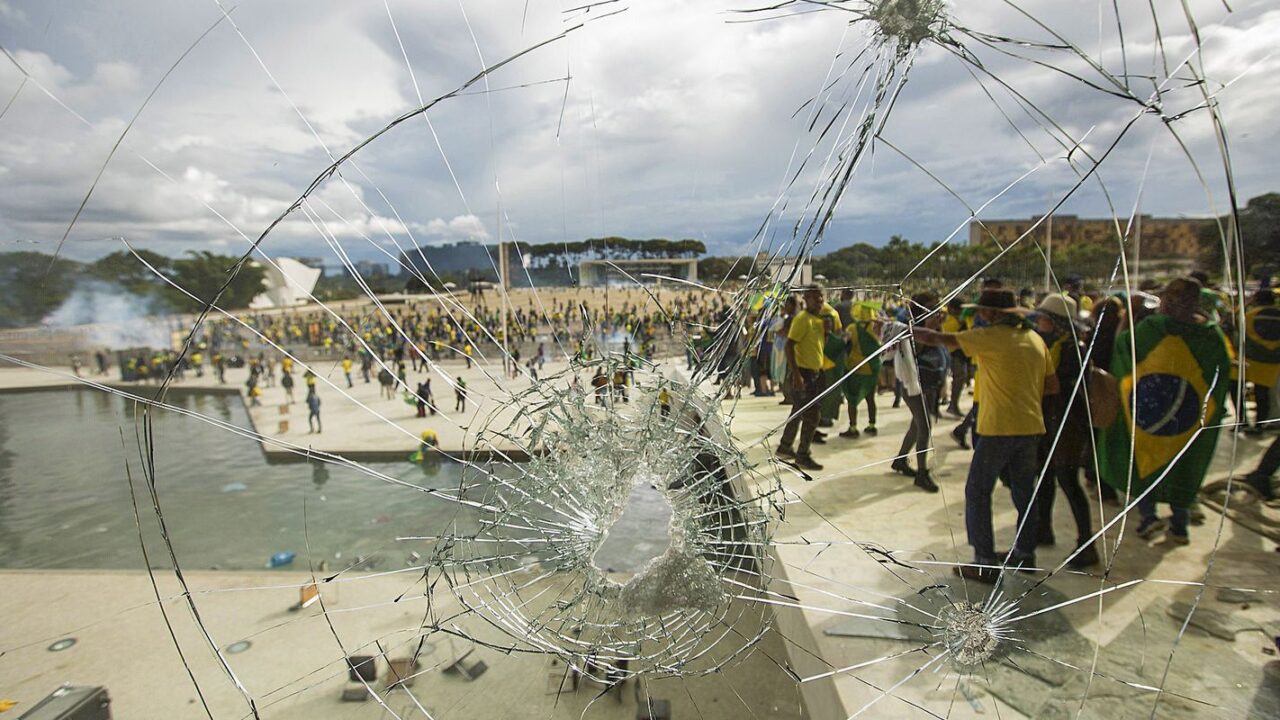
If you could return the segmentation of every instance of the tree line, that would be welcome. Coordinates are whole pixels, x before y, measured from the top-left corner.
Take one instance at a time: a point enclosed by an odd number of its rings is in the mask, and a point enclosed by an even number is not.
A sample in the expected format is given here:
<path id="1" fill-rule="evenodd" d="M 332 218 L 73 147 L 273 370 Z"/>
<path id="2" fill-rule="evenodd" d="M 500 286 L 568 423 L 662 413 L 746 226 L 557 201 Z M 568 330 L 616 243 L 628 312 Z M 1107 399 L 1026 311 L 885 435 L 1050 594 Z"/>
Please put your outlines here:
<path id="1" fill-rule="evenodd" d="M 264 269 L 256 263 L 247 263 L 233 278 L 229 274 L 240 258 L 193 250 L 178 258 L 171 258 L 152 251 L 138 250 L 137 257 L 126 251 L 118 251 L 87 263 L 30 251 L 0 253 L 0 327 L 20 327 L 38 323 L 59 307 L 79 288 L 93 284 L 99 291 L 128 293 L 142 308 L 154 313 L 198 311 L 230 279 L 219 305 L 228 308 L 243 308 L 263 289 Z M 138 258 L 143 259 L 175 284 L 195 296 L 195 300 L 175 288 L 146 267 Z"/>

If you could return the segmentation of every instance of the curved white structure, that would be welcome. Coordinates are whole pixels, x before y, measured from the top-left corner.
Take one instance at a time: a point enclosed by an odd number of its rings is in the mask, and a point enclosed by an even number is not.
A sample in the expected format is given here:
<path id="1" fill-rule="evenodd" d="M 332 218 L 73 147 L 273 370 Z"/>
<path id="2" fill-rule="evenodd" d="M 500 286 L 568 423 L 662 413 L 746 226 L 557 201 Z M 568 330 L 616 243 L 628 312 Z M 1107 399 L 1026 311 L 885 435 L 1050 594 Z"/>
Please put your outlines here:
<path id="1" fill-rule="evenodd" d="M 265 289 L 250 302 L 250 309 L 262 309 L 306 304 L 323 270 L 310 267 L 290 258 L 275 258 L 275 265 L 263 265 L 265 272 L 263 283 Z"/>

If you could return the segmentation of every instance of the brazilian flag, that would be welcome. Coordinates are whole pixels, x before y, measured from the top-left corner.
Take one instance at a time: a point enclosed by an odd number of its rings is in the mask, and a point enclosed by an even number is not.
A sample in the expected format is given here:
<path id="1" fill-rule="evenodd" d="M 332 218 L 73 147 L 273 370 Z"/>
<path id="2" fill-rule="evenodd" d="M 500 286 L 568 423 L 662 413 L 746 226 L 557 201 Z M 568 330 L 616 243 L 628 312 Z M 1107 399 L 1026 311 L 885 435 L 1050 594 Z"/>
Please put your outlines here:
<path id="1" fill-rule="evenodd" d="M 1280 372 L 1280 307 L 1272 306 L 1261 306 L 1249 310 L 1245 317 L 1245 339 L 1246 381 L 1265 387 L 1274 387 Z"/>
<path id="2" fill-rule="evenodd" d="M 880 342 L 869 329 L 867 322 L 854 322 L 845 362 L 845 371 L 858 367 L 842 384 L 843 396 L 851 403 L 856 405 L 875 391 L 882 364 L 880 355 L 873 355 L 880 347 Z M 868 362 L 863 362 L 867 357 L 872 357 Z"/>
<path id="3" fill-rule="evenodd" d="M 1100 435 L 1101 465 L 1103 480 L 1121 492 L 1128 491 L 1137 495 L 1159 480 L 1154 499 L 1179 507 L 1189 507 L 1195 499 L 1214 454 L 1230 378 L 1230 365 L 1226 338 L 1215 323 L 1187 324 L 1157 313 L 1117 337 L 1111 368 L 1119 383 L 1122 409 L 1115 422 Z"/>
<path id="4" fill-rule="evenodd" d="M 839 389 L 831 386 L 839 382 L 845 371 L 844 359 L 846 347 L 843 337 L 837 333 L 833 332 L 827 334 L 824 346 L 825 364 L 831 365 L 823 370 L 823 388 L 831 388 L 822 398 L 819 404 L 821 418 L 825 420 L 833 420 L 838 417 L 842 399 Z"/>

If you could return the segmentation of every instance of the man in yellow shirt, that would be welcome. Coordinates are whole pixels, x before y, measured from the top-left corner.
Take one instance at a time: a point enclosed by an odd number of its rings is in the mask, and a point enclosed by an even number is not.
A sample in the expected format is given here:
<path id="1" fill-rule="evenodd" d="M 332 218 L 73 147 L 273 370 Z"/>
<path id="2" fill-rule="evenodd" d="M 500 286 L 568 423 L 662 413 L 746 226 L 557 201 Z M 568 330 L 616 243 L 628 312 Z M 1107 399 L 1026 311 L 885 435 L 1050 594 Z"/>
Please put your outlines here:
<path id="1" fill-rule="evenodd" d="M 982 399 L 978 405 L 977 428 L 978 439 L 966 482 L 966 525 L 969 543 L 974 549 L 975 563 L 953 569 L 962 578 L 990 584 L 998 581 L 1005 559 L 997 556 L 994 545 L 991 504 L 995 484 L 1002 472 L 1007 472 L 1018 517 L 1018 530 L 1008 560 L 1009 566 L 1034 567 L 1038 535 L 1037 518 L 1032 506 L 1039 467 L 1037 452 L 1039 440 L 1046 430 L 1042 412 L 1042 396 L 1058 393 L 1058 385 L 1047 346 L 1024 318 L 1012 290 L 983 290 L 975 309 L 987 326 L 957 333 L 942 333 L 915 326 L 916 339 L 923 344 L 943 345 L 950 350 L 960 349 L 977 362 Z"/>
<path id="2" fill-rule="evenodd" d="M 809 285 L 803 293 L 804 308 L 791 320 L 784 349 L 788 367 L 788 379 L 792 386 L 792 409 L 776 452 L 780 457 L 792 457 L 796 466 L 808 470 L 821 470 L 822 466 L 813 460 L 809 450 L 819 421 L 820 409 L 818 399 L 822 389 L 822 373 L 825 359 L 823 351 L 826 338 L 826 327 L 823 292 L 818 285 Z M 799 430 L 799 446 L 792 448 Z"/>

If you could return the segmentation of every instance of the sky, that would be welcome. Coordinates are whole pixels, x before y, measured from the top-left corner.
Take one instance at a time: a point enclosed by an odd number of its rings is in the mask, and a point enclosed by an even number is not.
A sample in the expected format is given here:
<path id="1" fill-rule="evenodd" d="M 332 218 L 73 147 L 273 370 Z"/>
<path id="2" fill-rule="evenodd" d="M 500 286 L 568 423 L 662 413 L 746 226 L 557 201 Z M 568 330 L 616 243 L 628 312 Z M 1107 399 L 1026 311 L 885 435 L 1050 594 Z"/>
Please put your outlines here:
<path id="1" fill-rule="evenodd" d="M 501 239 L 543 243 L 603 236 L 696 238 L 721 255 L 796 248 L 792 230 L 825 207 L 822 197 L 854 146 L 861 111 L 874 109 L 879 133 L 840 196 L 817 254 L 857 242 L 883 243 L 896 234 L 918 242 L 965 241 L 969 218 L 1029 218 L 1049 210 L 1086 216 L 1206 216 L 1226 212 L 1228 168 L 1240 200 L 1280 188 L 1277 113 L 1280 109 L 1280 4 L 1270 1 L 1188 0 L 1201 43 L 1197 49 L 1181 0 L 1154 0 L 1159 32 L 1146 3 L 1125 3 L 1118 21 L 1111 0 L 969 0 L 947 4 L 949 48 L 927 40 L 914 53 L 909 71 L 856 20 L 865 1 L 832 8 L 805 3 L 770 13 L 739 13 L 763 5 L 733 0 L 619 0 L 580 10 L 585 1 L 408 0 L 99 0 L 0 0 L 0 78 L 0 242 L 0 250 L 55 251 L 65 234 L 64 256 L 88 260 L 133 244 L 174 256 L 194 249 L 240 255 L 333 161 L 401 115 L 455 92 L 366 145 L 262 242 L 268 255 L 392 260 L 404 246 Z M 864 67 L 902 82 L 895 103 L 875 106 L 859 78 Z M 1224 121 L 1229 161 L 1224 155 L 1191 68 L 1203 76 Z M 1077 47 L 1079 52 L 980 42 L 995 36 Z M 515 58 L 458 92 L 482 70 L 519 53 Z M 1107 83 L 1129 77 L 1125 93 Z"/>

